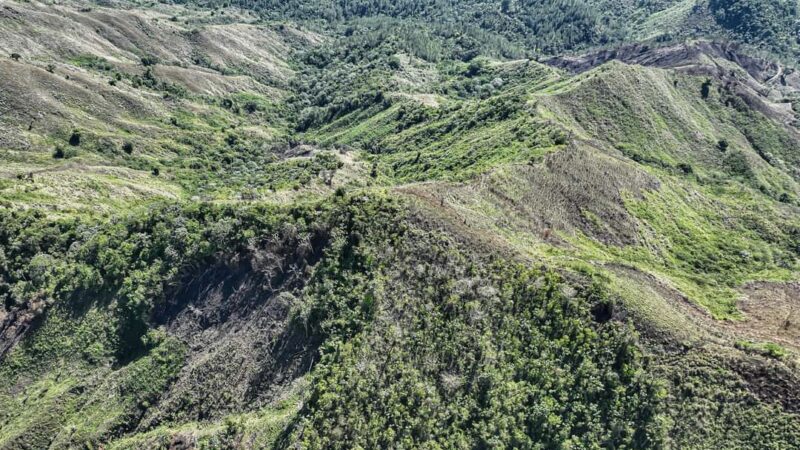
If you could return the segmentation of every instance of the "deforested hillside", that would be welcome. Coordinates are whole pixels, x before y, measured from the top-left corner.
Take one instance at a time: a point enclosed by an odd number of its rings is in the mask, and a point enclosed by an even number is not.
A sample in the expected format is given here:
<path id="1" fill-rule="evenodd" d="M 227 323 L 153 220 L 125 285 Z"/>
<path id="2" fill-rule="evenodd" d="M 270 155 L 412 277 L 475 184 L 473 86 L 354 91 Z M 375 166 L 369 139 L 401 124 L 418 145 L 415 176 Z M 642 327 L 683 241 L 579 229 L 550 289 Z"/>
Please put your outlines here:
<path id="1" fill-rule="evenodd" d="M 796 53 L 796 5 L 787 2 L 427 1 L 376 2 L 270 1 L 5 1 L 0 10 L 0 449 L 283 448 L 496 448 L 567 449 L 800 448 L 800 91 L 800 72 L 789 62 Z"/>
<path id="2" fill-rule="evenodd" d="M 323 37 L 297 29 L 253 23 L 247 14 L 220 19 L 211 12 L 190 11 L 179 7 L 137 8 L 127 4 L 112 8 L 74 4 L 58 5 L 10 2 L 3 5 L 0 41 L 8 57 L 1 61 L 0 111 L 3 115 L 4 174 L 39 183 L 8 185 L 9 198 L 55 210 L 80 210 L 113 204 L 134 202 L 156 195 L 166 198 L 183 198 L 192 192 L 211 199 L 231 185 L 247 186 L 252 181 L 240 175 L 242 165 L 272 163 L 281 158 L 287 144 L 278 136 L 285 125 L 281 103 L 293 72 L 288 57 L 294 47 L 314 47 Z M 261 171 L 258 176 L 282 184 L 281 178 Z M 73 190 L 68 203 L 63 202 L 63 191 Z M 164 171 L 164 177 L 148 177 Z M 238 142 L 247 140 L 247 149 Z"/>

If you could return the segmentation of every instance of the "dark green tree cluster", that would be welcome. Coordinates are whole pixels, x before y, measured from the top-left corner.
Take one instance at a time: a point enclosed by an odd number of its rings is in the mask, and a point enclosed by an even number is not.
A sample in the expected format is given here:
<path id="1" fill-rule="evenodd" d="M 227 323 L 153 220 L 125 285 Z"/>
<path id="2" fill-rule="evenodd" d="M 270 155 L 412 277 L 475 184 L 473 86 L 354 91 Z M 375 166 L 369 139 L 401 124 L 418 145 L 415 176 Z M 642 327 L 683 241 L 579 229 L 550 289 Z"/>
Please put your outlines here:
<path id="1" fill-rule="evenodd" d="M 717 23 L 744 42 L 752 44 L 761 44 L 778 48 L 780 53 L 784 53 L 800 43 L 800 21 L 798 21 L 798 2 L 787 0 L 710 0 L 709 9 Z"/>
<path id="2" fill-rule="evenodd" d="M 331 244 L 304 293 L 303 305 L 295 315 L 296 324 L 325 338 L 320 360 L 313 373 L 312 392 L 293 429 L 280 445 L 296 442 L 307 448 L 384 448 L 401 445 L 408 448 L 593 448 L 657 448 L 663 441 L 669 422 L 659 413 L 664 390 L 647 375 L 634 332 L 628 326 L 610 320 L 614 306 L 601 289 L 591 283 L 576 289 L 552 272 L 506 263 L 477 260 L 443 235 L 418 230 L 393 220 L 392 203 L 353 200 L 335 228 Z"/>
<path id="3" fill-rule="evenodd" d="M 461 53 L 463 58 L 469 59 L 487 49 L 500 50 L 504 53 L 521 46 L 536 52 L 551 53 L 583 46 L 602 44 L 618 40 L 624 35 L 623 29 L 628 25 L 625 19 L 641 9 L 663 6 L 654 2 L 646 2 L 635 7 L 625 3 L 609 1 L 596 2 L 581 0 L 404 0 L 400 1 L 380 0 L 339 2 L 330 0 L 293 0 L 287 1 L 265 0 L 239 0 L 221 2 L 212 0 L 198 3 L 209 5 L 231 4 L 260 12 L 266 18 L 324 21 L 330 24 L 356 23 L 366 18 L 384 21 L 419 21 L 437 36 L 449 40 L 451 45 L 447 47 Z M 499 36 L 505 43 L 497 47 Z"/>
<path id="4" fill-rule="evenodd" d="M 100 224 L 78 218 L 49 219 L 39 211 L 0 210 L 0 299 L 7 310 L 16 308 L 45 310 L 56 303 L 61 307 L 79 309 L 90 303 L 108 304 L 115 312 L 117 320 L 117 357 L 124 360 L 134 357 L 146 348 L 141 340 L 149 329 L 153 312 L 164 304 L 171 291 L 165 289 L 168 285 L 179 286 L 185 271 L 189 268 L 210 263 L 224 254 L 233 255 L 244 250 L 253 236 L 265 239 L 282 226 L 296 222 L 302 233 L 306 221 L 301 210 L 291 211 L 263 208 L 219 208 L 204 204 L 157 206 L 133 213 L 129 217 Z M 291 234 L 287 246 L 297 245 L 298 234 Z M 306 210 L 312 217 L 317 214 L 315 209 Z"/>

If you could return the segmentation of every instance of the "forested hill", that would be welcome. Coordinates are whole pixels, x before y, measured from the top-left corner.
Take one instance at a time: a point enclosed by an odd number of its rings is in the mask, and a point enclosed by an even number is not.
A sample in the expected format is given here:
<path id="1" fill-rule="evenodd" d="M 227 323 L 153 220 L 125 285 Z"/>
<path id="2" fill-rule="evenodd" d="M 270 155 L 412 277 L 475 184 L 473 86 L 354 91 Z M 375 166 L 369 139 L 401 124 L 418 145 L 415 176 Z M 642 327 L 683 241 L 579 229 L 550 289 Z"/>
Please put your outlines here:
<path id="1" fill-rule="evenodd" d="M 659 42 L 674 41 L 699 37 L 725 39 L 748 44 L 788 58 L 796 58 L 800 49 L 800 25 L 797 2 L 793 0 L 530 0 L 353 0 L 349 1 L 321 0 L 261 0 L 195 1 L 186 2 L 210 6 L 233 5 L 259 12 L 263 17 L 273 19 L 313 20 L 347 27 L 368 23 L 372 26 L 400 21 L 422 22 L 440 37 L 455 38 L 451 46 L 459 57 L 469 59 L 482 51 L 513 58 L 522 56 L 551 55 L 565 51 L 644 40 Z"/>
<path id="2" fill-rule="evenodd" d="M 0 3 L 0 450 L 43 449 L 774 449 L 800 449 L 800 86 L 796 3 L 781 0 L 675 1 L 581 0 L 425 1 L 227 0 L 223 1 L 7 0 Z"/>

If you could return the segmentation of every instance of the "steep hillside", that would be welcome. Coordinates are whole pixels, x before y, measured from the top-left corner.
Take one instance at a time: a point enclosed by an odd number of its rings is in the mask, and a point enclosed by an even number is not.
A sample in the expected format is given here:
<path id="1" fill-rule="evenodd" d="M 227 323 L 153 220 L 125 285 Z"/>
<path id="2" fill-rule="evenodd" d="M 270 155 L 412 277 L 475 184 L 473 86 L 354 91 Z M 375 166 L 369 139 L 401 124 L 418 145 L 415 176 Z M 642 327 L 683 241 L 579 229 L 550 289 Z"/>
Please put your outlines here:
<path id="1" fill-rule="evenodd" d="M 135 203 L 154 194 L 170 199 L 198 195 L 212 199 L 225 190 L 225 197 L 253 186 L 255 177 L 273 185 L 283 181 L 262 166 L 280 161 L 287 145 L 281 130 L 286 127 L 280 104 L 293 71 L 287 58 L 295 46 L 313 46 L 323 38 L 293 28 L 251 24 L 247 15 L 218 19 L 210 12 L 163 6 L 157 9 L 106 8 L 73 5 L 53 6 L 36 3 L 11 3 L 4 5 L 0 37 L 1 48 L 13 57 L 0 60 L 2 79 L 0 106 L 3 116 L 4 175 L 24 182 L 5 186 L 6 197 L 60 211 L 80 210 L 119 203 Z M 79 193 L 63 204 L 63 191 L 76 188 Z M 258 173 L 242 173 L 249 164 L 261 163 Z M 247 149 L 239 142 L 247 140 Z"/>
<path id="2" fill-rule="evenodd" d="M 799 448 L 800 438 L 800 81 L 797 70 L 775 58 L 795 54 L 793 5 L 704 2 L 403 1 L 399 2 L 114 2 L 5 2 L 0 9 L 0 193 L 0 449 L 60 448 Z"/>
<path id="3" fill-rule="evenodd" d="M 233 4 L 272 19 L 290 17 L 296 20 L 324 23 L 328 26 L 364 27 L 370 29 L 375 21 L 392 23 L 419 24 L 431 30 L 434 36 L 445 39 L 447 43 L 441 50 L 465 61 L 481 54 L 509 57 L 536 54 L 550 55 L 590 47 L 614 45 L 629 41 L 668 42 L 700 37 L 730 40 L 791 59 L 796 58 L 800 49 L 797 2 L 790 0 L 649 0 L 641 1 L 585 0 L 557 1 L 535 0 L 436 0 L 371 1 L 337 2 L 326 0 L 299 0 L 283 1 L 267 0 L 222 2 L 218 0 L 186 0 L 186 3 L 213 6 Z"/>

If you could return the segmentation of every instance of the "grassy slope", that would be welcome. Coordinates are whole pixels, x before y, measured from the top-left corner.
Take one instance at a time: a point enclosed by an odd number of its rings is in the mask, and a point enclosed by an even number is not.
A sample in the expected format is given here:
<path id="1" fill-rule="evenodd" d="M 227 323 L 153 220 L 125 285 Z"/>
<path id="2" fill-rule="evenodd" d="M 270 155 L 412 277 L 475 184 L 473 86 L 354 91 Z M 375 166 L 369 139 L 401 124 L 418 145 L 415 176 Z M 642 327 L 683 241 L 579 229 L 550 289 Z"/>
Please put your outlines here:
<path id="1" fill-rule="evenodd" d="M 611 63 L 578 76 L 554 82 L 552 78 L 536 79 L 483 100 L 453 100 L 435 109 L 404 100 L 348 127 L 355 119 L 348 116 L 319 131 L 321 142 L 373 148 L 377 176 L 389 183 L 442 179 L 458 181 L 469 180 L 497 165 L 527 163 L 535 166 L 553 152 L 574 152 L 573 147 L 564 145 L 567 139 L 580 139 L 589 144 L 590 158 L 579 158 L 554 174 L 552 165 L 547 163 L 539 176 L 522 165 L 490 170 L 488 175 L 466 183 L 477 188 L 458 188 L 454 205 L 465 220 L 487 223 L 486 216 L 494 218 L 491 229 L 518 241 L 520 229 L 506 227 L 510 217 L 518 216 L 521 228 L 532 219 L 556 233 L 566 232 L 567 245 L 551 248 L 533 234 L 530 254 L 604 263 L 625 263 L 666 278 L 690 299 L 708 309 L 716 318 L 736 318 L 737 287 L 751 280 L 789 280 L 797 277 L 797 259 L 793 244 L 799 224 L 795 218 L 797 183 L 780 158 L 764 159 L 761 141 L 770 140 L 769 149 L 790 159 L 798 139 L 795 131 L 781 129 L 760 113 L 724 105 L 736 97 L 714 89 L 706 100 L 701 94 L 704 78 L 660 70 Z M 527 178 L 543 176 L 571 179 L 589 193 L 581 198 L 578 191 L 567 196 L 564 207 L 580 211 L 570 217 L 559 217 L 552 201 L 569 187 L 551 183 L 533 187 Z M 602 239 L 602 229 L 617 229 L 619 218 L 600 205 L 604 195 L 614 195 L 621 212 L 635 229 L 620 247 L 620 239 Z M 594 178 L 623 168 L 643 180 L 646 186 L 618 184 L 602 189 Z M 605 172 L 587 171 L 604 153 L 613 156 Z M 539 196 L 550 199 L 548 206 L 526 211 L 525 204 Z M 422 118 L 420 124 L 403 125 L 403 119 L 413 113 Z M 438 195 L 448 202 L 447 186 Z M 441 184 L 421 189 L 441 190 Z"/>
<path id="2" fill-rule="evenodd" d="M 0 44 L 6 52 L 22 55 L 18 62 L 9 58 L 0 61 L 3 84 L 0 104 L 5 112 L 0 152 L 7 163 L 2 169 L 3 200 L 18 207 L 37 207 L 60 213 L 82 213 L 100 208 L 107 212 L 148 202 L 155 197 L 182 199 L 198 196 L 208 200 L 257 197 L 271 191 L 303 187 L 312 183 L 322 170 L 336 169 L 336 165 L 310 158 L 283 162 L 287 148 L 285 111 L 281 109 L 287 80 L 293 73 L 287 59 L 296 47 L 314 46 L 321 37 L 294 28 L 249 24 L 254 19 L 246 12 L 229 10 L 227 16 L 178 6 L 112 9 L 71 4 L 49 7 L 38 4 L 15 3 L 8 6 L 18 20 L 0 25 Z M 52 34 L 41 33 L 42 29 L 63 30 Z"/>

